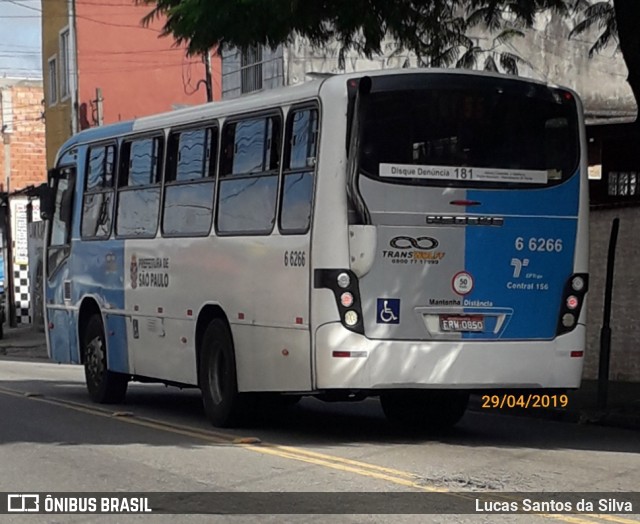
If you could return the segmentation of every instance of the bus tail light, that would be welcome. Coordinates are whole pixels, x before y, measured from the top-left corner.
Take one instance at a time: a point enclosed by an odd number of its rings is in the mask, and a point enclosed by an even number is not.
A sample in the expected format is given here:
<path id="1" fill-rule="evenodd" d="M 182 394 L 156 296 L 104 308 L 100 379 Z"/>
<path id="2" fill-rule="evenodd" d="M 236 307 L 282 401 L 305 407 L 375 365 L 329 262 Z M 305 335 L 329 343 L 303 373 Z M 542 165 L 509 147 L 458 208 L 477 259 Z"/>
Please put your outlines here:
<path id="1" fill-rule="evenodd" d="M 353 296 L 350 292 L 345 292 L 341 294 L 340 301 L 343 307 L 350 307 L 352 306 L 354 301 Z"/>
<path id="2" fill-rule="evenodd" d="M 358 313 L 352 310 L 348 310 L 345 314 L 344 318 L 344 322 L 347 326 L 352 327 L 356 325 L 359 321 L 359 318 Z"/>
<path id="3" fill-rule="evenodd" d="M 579 299 L 574 295 L 570 295 L 567 299 L 566 304 L 567 308 L 571 310 L 576 310 L 579 306 Z"/>
<path id="4" fill-rule="evenodd" d="M 349 287 L 351 280 L 349 274 L 345 272 L 341 272 L 337 277 L 337 284 L 341 289 L 345 289 Z"/>
<path id="5" fill-rule="evenodd" d="M 577 324 L 584 301 L 585 296 L 588 289 L 588 274 L 580 273 L 582 274 L 572 274 L 565 284 L 562 300 L 562 304 L 557 327 L 556 334 L 559 335 L 572 331 Z"/>
<path id="6" fill-rule="evenodd" d="M 576 292 L 580 292 L 584 289 L 585 285 L 585 281 L 583 277 L 579 275 L 577 275 L 571 279 L 571 285 L 572 289 Z"/>
<path id="7" fill-rule="evenodd" d="M 353 271 L 344 269 L 316 269 L 314 273 L 314 287 L 317 289 L 327 288 L 333 291 L 341 322 L 343 326 L 350 330 L 360 334 L 364 334 L 358 282 L 358 278 Z"/>

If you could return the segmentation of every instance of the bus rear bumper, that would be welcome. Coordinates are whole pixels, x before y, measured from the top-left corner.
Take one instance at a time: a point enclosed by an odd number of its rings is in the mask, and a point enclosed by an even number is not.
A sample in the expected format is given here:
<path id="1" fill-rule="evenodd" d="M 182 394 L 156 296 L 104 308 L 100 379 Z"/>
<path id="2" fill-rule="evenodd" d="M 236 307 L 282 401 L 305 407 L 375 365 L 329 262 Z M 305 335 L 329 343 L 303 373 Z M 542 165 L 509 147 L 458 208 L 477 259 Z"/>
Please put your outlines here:
<path id="1" fill-rule="evenodd" d="M 551 341 L 394 341 L 369 339 L 346 329 L 339 323 L 321 325 L 316 331 L 315 343 L 316 387 L 320 389 L 394 389 L 409 388 L 484 389 L 521 388 L 576 388 L 580 386 L 585 348 L 585 326 L 579 325 L 574 330 Z"/>

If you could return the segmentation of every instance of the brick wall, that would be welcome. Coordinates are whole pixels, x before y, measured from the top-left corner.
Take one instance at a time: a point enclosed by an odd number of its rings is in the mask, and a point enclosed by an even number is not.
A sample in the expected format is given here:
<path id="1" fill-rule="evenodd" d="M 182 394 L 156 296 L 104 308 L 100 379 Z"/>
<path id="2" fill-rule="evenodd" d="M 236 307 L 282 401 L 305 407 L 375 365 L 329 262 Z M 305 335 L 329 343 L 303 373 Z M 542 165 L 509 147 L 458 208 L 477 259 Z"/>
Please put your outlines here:
<path id="1" fill-rule="evenodd" d="M 12 133 L 3 133 L 0 143 L 0 182 L 6 191 L 5 176 L 5 148 L 3 144 L 10 143 L 11 171 L 10 191 L 19 189 L 31 184 L 38 184 L 46 180 L 45 126 L 42 117 L 42 107 L 43 91 L 42 84 L 24 81 L 19 81 L 11 85 L 0 86 L 3 91 L 10 91 L 11 101 Z M 9 123 L 2 121 L 3 113 L 6 117 L 8 112 L 4 111 L 0 116 L 0 127 Z"/>

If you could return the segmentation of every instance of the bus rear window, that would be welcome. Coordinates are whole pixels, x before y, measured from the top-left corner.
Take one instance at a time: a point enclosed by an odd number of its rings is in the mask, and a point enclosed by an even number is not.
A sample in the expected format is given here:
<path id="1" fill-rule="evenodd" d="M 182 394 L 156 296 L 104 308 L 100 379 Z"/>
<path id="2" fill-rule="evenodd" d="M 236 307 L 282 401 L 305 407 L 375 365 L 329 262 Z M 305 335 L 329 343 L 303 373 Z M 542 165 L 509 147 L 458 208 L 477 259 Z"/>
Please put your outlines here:
<path id="1" fill-rule="evenodd" d="M 536 187 L 558 184 L 575 173 L 579 158 L 579 138 L 575 100 L 571 94 L 561 90 L 538 87 L 528 92 L 518 91 L 510 92 L 507 88 L 494 86 L 490 88 L 432 88 L 373 92 L 363 100 L 360 149 L 360 169 L 367 176 L 387 181 L 417 184 L 471 187 Z"/>

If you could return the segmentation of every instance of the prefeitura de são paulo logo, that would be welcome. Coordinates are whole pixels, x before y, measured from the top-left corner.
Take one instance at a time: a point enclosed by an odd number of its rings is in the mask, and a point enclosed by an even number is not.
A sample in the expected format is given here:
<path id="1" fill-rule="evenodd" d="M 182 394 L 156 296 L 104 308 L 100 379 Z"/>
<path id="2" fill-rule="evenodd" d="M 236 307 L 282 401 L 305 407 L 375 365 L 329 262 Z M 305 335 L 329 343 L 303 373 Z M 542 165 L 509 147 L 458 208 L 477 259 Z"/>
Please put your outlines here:
<path id="1" fill-rule="evenodd" d="M 132 254 L 131 258 L 130 267 L 130 273 L 131 285 L 132 289 L 136 289 L 138 280 L 138 269 L 137 258 L 135 254 Z"/>

